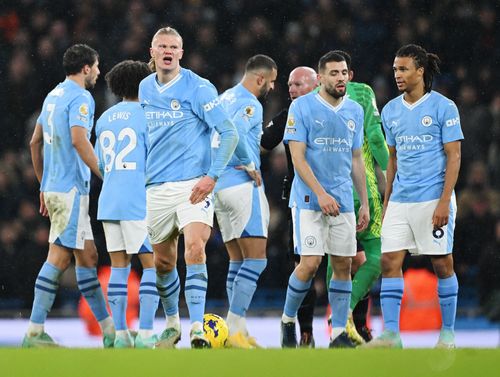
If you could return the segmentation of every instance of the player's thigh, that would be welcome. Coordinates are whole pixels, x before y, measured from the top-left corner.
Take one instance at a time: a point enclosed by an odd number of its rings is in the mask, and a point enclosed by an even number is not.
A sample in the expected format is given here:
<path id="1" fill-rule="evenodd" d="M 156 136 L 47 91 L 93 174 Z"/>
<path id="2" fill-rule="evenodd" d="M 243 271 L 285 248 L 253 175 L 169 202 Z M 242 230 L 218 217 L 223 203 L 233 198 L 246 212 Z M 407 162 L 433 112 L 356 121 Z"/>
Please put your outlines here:
<path id="1" fill-rule="evenodd" d="M 215 195 L 215 211 L 224 242 L 243 237 L 263 237 L 267 238 L 269 221 L 269 206 L 262 186 L 256 186 L 251 182 L 246 182 L 241 184 L 221 190 Z"/>
<path id="2" fill-rule="evenodd" d="M 191 222 L 184 227 L 183 232 L 184 230 L 185 256 L 185 260 L 187 265 L 194 264 L 201 264 L 206 263 L 205 246 L 210 236 L 211 232 L 211 227 L 205 223 L 197 222 Z"/>
<path id="3" fill-rule="evenodd" d="M 292 209 L 293 231 L 294 249 L 296 254 L 303 256 L 323 256 L 325 253 L 325 240 L 328 230 L 328 226 L 323 216 L 321 211 L 317 211 L 306 209 L 301 209 L 294 207 Z"/>
<path id="4" fill-rule="evenodd" d="M 159 244 L 167 240 L 178 231 L 178 227 L 177 208 L 184 200 L 186 193 L 176 185 L 167 181 L 166 183 L 148 188 L 146 192 L 146 222 L 149 239 L 152 244 Z"/>
<path id="5" fill-rule="evenodd" d="M 381 240 L 382 244 L 381 248 L 383 253 L 405 250 L 411 250 L 416 248 L 415 238 L 407 217 L 414 214 L 409 213 L 409 208 L 407 203 L 389 202 L 388 204 L 382 225 Z"/>
<path id="6" fill-rule="evenodd" d="M 456 208 L 456 203 L 454 195 L 450 203 L 450 213 L 447 225 L 435 229 L 432 223 L 432 219 L 434 212 L 439 200 L 430 201 L 419 203 L 414 203 L 410 204 L 410 211 L 415 215 L 410 218 L 410 224 L 414 234 L 415 234 L 416 246 L 415 250 L 410 250 L 413 254 L 434 255 L 445 255 L 451 253 L 453 248 L 453 235 L 455 226 Z"/>
<path id="7" fill-rule="evenodd" d="M 64 193 L 58 192 L 45 192 L 44 195 L 46 205 L 51 223 L 49 238 L 49 242 L 72 249 L 76 249 L 80 250 L 84 249 L 85 240 L 93 238 L 88 212 L 89 206 L 89 196 L 80 194 L 75 187 L 68 192 Z"/>
<path id="8" fill-rule="evenodd" d="M 200 178 L 197 178 L 189 181 L 175 183 L 178 191 L 179 190 L 183 191 L 184 195 L 177 206 L 176 211 L 178 222 L 178 228 L 181 233 L 185 233 L 185 229 L 188 224 L 197 223 L 206 224 L 209 228 L 213 227 L 214 207 L 214 198 L 212 192 L 202 201 L 196 204 L 192 204 L 189 199 L 194 186 L 199 182 Z"/>
<path id="9" fill-rule="evenodd" d="M 352 211 L 347 213 L 341 213 L 337 216 L 325 216 L 328 227 L 326 242 L 326 248 L 325 253 L 335 256 L 342 257 L 355 257 L 357 248 L 356 233 L 356 220 L 355 215 Z"/>

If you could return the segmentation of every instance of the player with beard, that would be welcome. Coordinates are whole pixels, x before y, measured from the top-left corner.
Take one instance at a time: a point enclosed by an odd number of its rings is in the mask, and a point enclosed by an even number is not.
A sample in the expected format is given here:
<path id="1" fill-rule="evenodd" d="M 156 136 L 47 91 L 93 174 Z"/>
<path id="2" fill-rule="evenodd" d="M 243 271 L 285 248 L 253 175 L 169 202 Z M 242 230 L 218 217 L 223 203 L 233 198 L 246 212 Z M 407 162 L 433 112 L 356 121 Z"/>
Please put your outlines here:
<path id="1" fill-rule="evenodd" d="M 348 68 L 344 57 L 334 52 L 329 52 L 319 59 L 318 69 L 321 85 L 319 93 L 310 93 L 295 100 L 290 107 L 284 139 L 289 145 L 296 174 L 292 184 L 289 205 L 292 210 L 295 252 L 301 256 L 300 262 L 290 277 L 281 324 L 281 347 L 297 347 L 295 324 L 298 309 L 309 289 L 324 254 L 330 255 L 334 274 L 329 286 L 329 301 L 332 308 L 332 332 L 330 342 L 332 348 L 354 346 L 345 332 L 352 286 L 350 273 L 351 259 L 356 253 L 356 231 L 363 231 L 369 223 L 369 214 L 364 163 L 361 151 L 363 140 L 363 111 L 360 105 L 345 97 L 348 74 Z M 356 223 L 352 193 L 353 182 L 362 204 L 358 213 L 358 222 Z"/>
<path id="2" fill-rule="evenodd" d="M 316 291 L 313 283 L 311 286 L 302 303 L 298 311 L 298 319 L 300 330 L 300 339 L 299 344 L 301 347 L 314 348 L 315 344 L 313 333 L 313 324 L 314 310 L 316 299 Z M 318 83 L 317 73 L 312 67 L 300 66 L 294 69 L 290 72 L 288 81 L 289 95 L 292 101 L 299 97 L 308 93 L 317 87 Z M 264 129 L 261 141 L 261 147 L 269 151 L 273 149 L 282 142 L 287 119 L 288 109 L 282 109 L 268 124 Z M 291 185 L 294 175 L 293 165 L 288 144 L 284 143 L 285 152 L 287 161 L 288 172 L 283 182 L 283 188 L 282 199 L 288 202 Z M 294 253 L 293 236 L 293 230 L 291 216 L 291 212 L 289 209 L 287 213 L 289 228 L 289 240 L 288 247 L 290 259 L 294 264 L 290 267 L 293 268 L 300 262 L 300 256 Z"/>
<path id="3" fill-rule="evenodd" d="M 255 339 L 249 336 L 246 324 L 246 314 L 256 289 L 258 280 L 267 263 L 266 252 L 269 218 L 269 207 L 260 176 L 260 141 L 262 133 L 263 109 L 258 99 L 263 98 L 273 89 L 277 74 L 277 66 L 273 59 L 265 55 L 255 55 L 247 61 L 243 78 L 239 84 L 223 93 L 220 97 L 221 105 L 236 126 L 239 136 L 239 141 L 234 154 L 215 186 L 215 211 L 222 236 L 230 259 L 226 285 L 229 303 L 227 323 L 229 329 L 228 346 L 238 348 L 252 348 L 257 346 Z M 219 146 L 219 134 L 214 131 L 212 148 L 215 153 Z"/>

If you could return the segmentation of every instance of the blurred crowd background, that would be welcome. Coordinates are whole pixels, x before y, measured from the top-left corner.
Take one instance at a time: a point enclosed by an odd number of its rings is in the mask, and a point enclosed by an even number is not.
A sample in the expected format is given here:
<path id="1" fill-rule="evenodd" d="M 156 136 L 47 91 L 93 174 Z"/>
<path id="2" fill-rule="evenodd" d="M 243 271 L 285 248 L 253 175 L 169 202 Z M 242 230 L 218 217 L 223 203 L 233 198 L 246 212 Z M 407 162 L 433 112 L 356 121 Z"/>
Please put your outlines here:
<path id="1" fill-rule="evenodd" d="M 44 97 L 58 82 L 63 81 L 62 54 L 70 44 L 84 42 L 95 48 L 100 54 L 101 77 L 92 93 L 96 100 L 96 117 L 117 101 L 106 88 L 104 76 L 111 67 L 123 59 L 149 60 L 149 48 L 152 36 L 159 27 L 170 25 L 178 29 L 184 40 L 184 57 L 181 64 L 212 81 L 221 92 L 239 82 L 246 59 L 257 53 L 269 54 L 278 64 L 278 86 L 264 103 L 266 122 L 289 103 L 287 83 L 289 71 L 300 64 L 316 67 L 319 57 L 330 49 L 344 49 L 352 54 L 355 80 L 367 83 L 374 88 L 380 109 L 397 94 L 392 74 L 393 53 L 403 44 L 418 43 L 442 58 L 442 74 L 435 78 L 434 88 L 455 101 L 459 108 L 465 140 L 462 146 L 462 168 L 456 191 L 459 205 L 454 254 L 460 284 L 459 315 L 485 315 L 500 320 L 500 150 L 500 29 L 498 25 L 500 6 L 497 1 L 323 0 L 183 0 L 3 0 L 0 4 L 0 111 L 0 315 L 26 314 L 31 306 L 35 278 L 47 254 L 48 222 L 38 214 L 38 184 L 31 165 L 28 143 Z M 285 204 L 280 200 L 283 177 L 286 173 L 286 159 L 281 148 L 263 157 L 263 173 L 272 213 L 268 249 L 269 263 L 258 288 L 254 307 L 258 309 L 280 308 L 284 299 L 287 280 L 292 268 L 287 252 L 288 232 Z M 219 233 L 215 230 L 207 247 L 209 274 L 208 306 L 224 306 L 227 257 Z M 71 268 L 64 276 L 55 308 L 62 314 L 74 314 L 79 295 Z M 94 221 L 93 226 L 101 264 L 109 264 L 101 225 Z M 323 277 L 315 280 L 321 304 L 326 305 Z M 101 184 L 95 179 L 92 186 L 93 204 L 91 211 L 95 219 L 95 200 Z M 425 261 L 409 258 L 406 267 L 429 268 Z"/>

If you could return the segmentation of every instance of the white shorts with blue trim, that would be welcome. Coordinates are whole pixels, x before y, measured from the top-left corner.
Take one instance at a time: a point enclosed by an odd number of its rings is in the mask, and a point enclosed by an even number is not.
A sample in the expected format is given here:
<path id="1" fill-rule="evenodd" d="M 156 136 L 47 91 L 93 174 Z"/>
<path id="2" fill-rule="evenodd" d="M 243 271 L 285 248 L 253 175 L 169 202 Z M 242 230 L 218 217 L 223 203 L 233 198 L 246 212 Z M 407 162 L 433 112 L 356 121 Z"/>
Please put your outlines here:
<path id="1" fill-rule="evenodd" d="M 215 194 L 215 212 L 224 243 L 238 238 L 259 237 L 267 238 L 270 215 L 268 202 L 262 185 L 257 187 L 252 181 L 223 189 Z"/>
<path id="2" fill-rule="evenodd" d="M 146 221 L 144 220 L 135 221 L 129 220 L 114 221 L 106 220 L 107 221 L 102 221 L 106 242 L 108 252 L 124 251 L 128 254 L 138 254 L 152 252 L 152 248 L 148 239 Z"/>
<path id="3" fill-rule="evenodd" d="M 352 257 L 356 255 L 356 221 L 354 212 L 341 213 L 337 216 L 328 216 L 319 211 L 292 207 L 293 232 L 294 250 L 295 254 L 307 256 L 322 256 L 326 254 L 337 256 Z"/>
<path id="4" fill-rule="evenodd" d="M 160 185 L 154 186 L 147 189 L 146 194 L 147 215 L 146 220 L 149 239 L 152 244 L 157 244 L 165 241 L 173 235 L 176 231 L 182 233 L 184 227 L 189 224 L 195 222 L 204 223 L 212 227 L 214 210 L 213 201 L 213 194 L 209 194 L 205 200 L 194 205 L 189 200 L 193 188 L 199 181 L 201 177 L 190 180 L 175 182 L 166 182 Z"/>
<path id="5" fill-rule="evenodd" d="M 457 209 L 455 195 L 453 195 L 450 202 L 450 212 L 448 222 L 449 224 L 435 230 L 432 223 L 433 214 L 440 199 L 425 202 L 413 203 L 402 203 L 390 201 L 386 210 L 385 216 L 383 220 L 381 237 L 382 245 L 382 253 L 406 250 L 413 254 L 420 255 L 444 255 L 452 253 L 454 228 Z"/>
<path id="6" fill-rule="evenodd" d="M 85 240 L 93 240 L 93 236 L 88 212 L 89 208 L 89 195 L 81 195 L 78 191 L 76 186 L 67 193 L 57 192 L 44 192 L 44 200 L 48 211 L 51 224 L 49 238 L 49 243 L 52 243 L 73 249 L 83 250 L 84 246 Z"/>

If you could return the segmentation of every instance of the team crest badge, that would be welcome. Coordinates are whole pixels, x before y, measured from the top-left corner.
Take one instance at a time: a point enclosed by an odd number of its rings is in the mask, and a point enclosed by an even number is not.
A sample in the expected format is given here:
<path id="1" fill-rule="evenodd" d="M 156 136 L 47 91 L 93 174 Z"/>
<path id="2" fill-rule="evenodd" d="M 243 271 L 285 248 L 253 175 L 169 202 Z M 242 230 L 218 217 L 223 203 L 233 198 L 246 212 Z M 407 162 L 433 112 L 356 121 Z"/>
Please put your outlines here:
<path id="1" fill-rule="evenodd" d="M 245 116 L 249 117 L 253 117 L 253 116 L 255 112 L 255 107 L 251 106 L 247 106 L 246 108 L 245 106 L 244 112 Z"/>
<path id="2" fill-rule="evenodd" d="M 79 110 L 79 114 L 85 117 L 86 116 L 87 116 L 89 112 L 88 105 L 86 104 L 82 104 L 81 106 L 80 104 Z"/>
<path id="3" fill-rule="evenodd" d="M 353 120 L 349 120 L 347 123 L 347 126 L 350 131 L 354 131 L 355 127 L 355 122 Z"/>
<path id="4" fill-rule="evenodd" d="M 171 102 L 170 107 L 171 105 L 172 110 L 179 110 L 180 108 L 180 104 L 178 100 L 174 99 Z"/>
<path id="5" fill-rule="evenodd" d="M 421 122 L 424 127 L 429 127 L 432 123 L 433 121 L 431 117 L 429 116 L 425 116 L 423 117 Z"/>

